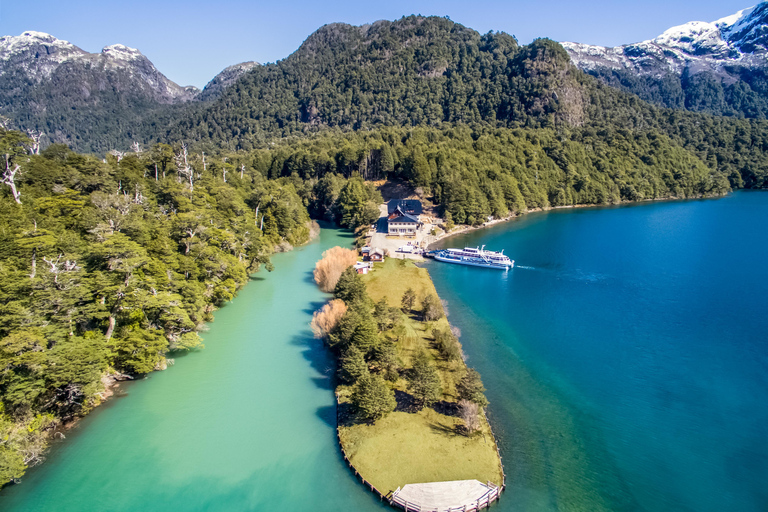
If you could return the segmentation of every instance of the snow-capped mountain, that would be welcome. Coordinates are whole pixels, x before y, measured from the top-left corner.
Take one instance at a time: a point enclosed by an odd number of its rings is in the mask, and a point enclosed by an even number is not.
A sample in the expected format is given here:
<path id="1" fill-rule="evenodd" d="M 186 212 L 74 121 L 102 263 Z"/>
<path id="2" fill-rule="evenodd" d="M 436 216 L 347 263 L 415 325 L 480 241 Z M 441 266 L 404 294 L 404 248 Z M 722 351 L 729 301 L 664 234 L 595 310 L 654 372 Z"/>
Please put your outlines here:
<path id="1" fill-rule="evenodd" d="M 768 67 L 768 1 L 712 22 L 695 21 L 671 28 L 654 39 L 612 48 L 569 42 L 562 43 L 576 65 L 583 70 L 590 71 L 600 68 L 630 70 L 640 74 L 659 76 L 669 73 L 681 74 L 686 70 L 692 74 L 704 71 L 709 71 L 721 76 L 732 74 L 731 67 Z"/>
<path id="2" fill-rule="evenodd" d="M 158 103 L 173 103 L 192 99 L 198 91 L 196 88 L 179 86 L 160 73 L 149 60 L 139 50 L 119 44 L 107 46 L 99 53 L 89 53 L 71 43 L 41 32 L 28 31 L 18 36 L 8 36 L 0 37 L 0 75 L 24 76 L 35 85 L 44 80 L 56 80 L 57 75 L 80 73 L 92 76 L 99 72 L 103 72 L 103 80 L 98 80 L 96 86 L 102 89 L 105 85 L 104 81 L 115 87 L 138 88 Z M 92 80 L 84 80 L 83 94 L 90 96 L 94 91 L 89 90 Z M 115 77 L 113 72 L 120 72 L 120 78 Z"/>

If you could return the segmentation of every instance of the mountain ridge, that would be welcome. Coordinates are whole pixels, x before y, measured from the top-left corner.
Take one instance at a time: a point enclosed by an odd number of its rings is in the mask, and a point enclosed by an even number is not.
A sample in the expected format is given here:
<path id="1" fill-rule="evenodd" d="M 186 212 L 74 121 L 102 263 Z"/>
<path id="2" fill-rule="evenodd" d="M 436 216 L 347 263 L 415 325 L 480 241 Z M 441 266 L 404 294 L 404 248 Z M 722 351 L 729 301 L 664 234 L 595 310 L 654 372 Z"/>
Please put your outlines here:
<path id="1" fill-rule="evenodd" d="M 711 22 L 693 21 L 670 28 L 655 38 L 635 43 L 609 47 L 570 42 L 561 43 L 576 66 L 607 84 L 637 95 L 646 100 L 663 106 L 739 117 L 768 118 L 768 1 Z"/>

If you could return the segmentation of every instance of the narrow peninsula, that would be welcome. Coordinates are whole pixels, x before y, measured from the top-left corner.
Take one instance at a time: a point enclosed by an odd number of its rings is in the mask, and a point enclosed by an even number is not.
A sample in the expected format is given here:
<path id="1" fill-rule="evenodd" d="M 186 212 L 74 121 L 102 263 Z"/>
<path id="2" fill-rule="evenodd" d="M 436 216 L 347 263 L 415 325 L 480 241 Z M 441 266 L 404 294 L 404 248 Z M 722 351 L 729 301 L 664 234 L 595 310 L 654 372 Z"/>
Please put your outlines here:
<path id="1" fill-rule="evenodd" d="M 356 251 L 336 247 L 326 252 L 315 269 L 315 278 L 322 289 L 333 292 L 334 298 L 314 315 L 313 330 L 338 356 L 338 436 L 345 459 L 368 487 L 392 504 L 418 511 L 418 506 L 442 510 L 458 507 L 475 510 L 486 507 L 499 496 L 504 484 L 504 473 L 494 437 L 484 412 L 487 402 L 479 374 L 465 364 L 460 344 L 447 319 L 428 272 L 407 259 L 385 258 L 380 262 L 358 262 Z"/>

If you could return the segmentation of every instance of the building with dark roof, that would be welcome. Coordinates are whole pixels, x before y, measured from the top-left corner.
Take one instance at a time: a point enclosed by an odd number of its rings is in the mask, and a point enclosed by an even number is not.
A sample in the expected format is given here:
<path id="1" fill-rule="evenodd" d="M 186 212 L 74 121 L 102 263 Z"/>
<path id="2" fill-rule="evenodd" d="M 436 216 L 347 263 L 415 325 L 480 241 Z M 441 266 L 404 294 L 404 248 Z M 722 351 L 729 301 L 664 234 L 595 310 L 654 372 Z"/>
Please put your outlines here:
<path id="1" fill-rule="evenodd" d="M 415 235 L 420 223 L 418 217 L 404 212 L 397 206 L 394 211 L 389 214 L 387 218 L 387 222 L 388 234 L 393 235 L 400 235 L 411 236 Z"/>
<path id="2" fill-rule="evenodd" d="M 402 213 L 417 217 L 423 213 L 421 201 L 417 200 L 403 199 L 393 199 L 388 202 L 388 215 L 392 215 L 398 208 Z"/>

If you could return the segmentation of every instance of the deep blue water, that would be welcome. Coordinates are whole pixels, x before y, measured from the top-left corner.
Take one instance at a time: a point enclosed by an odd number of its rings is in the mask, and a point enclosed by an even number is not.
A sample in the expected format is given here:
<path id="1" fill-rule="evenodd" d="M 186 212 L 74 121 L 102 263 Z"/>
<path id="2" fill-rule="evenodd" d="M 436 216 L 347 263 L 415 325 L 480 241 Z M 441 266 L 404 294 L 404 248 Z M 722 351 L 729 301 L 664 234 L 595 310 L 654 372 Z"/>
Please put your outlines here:
<path id="1" fill-rule="evenodd" d="M 560 210 L 527 215 L 515 221 L 444 240 L 442 246 L 486 245 L 493 250 L 504 249 L 518 265 L 509 273 L 433 262 L 427 264 L 440 296 L 447 301 L 451 322 L 460 328 L 468 363 L 479 370 L 488 389 L 491 419 L 500 441 L 507 475 L 507 491 L 499 505 L 505 510 L 615 510 L 768 511 L 768 220 L 768 192 L 740 192 L 721 199 L 652 203 L 621 207 Z"/>

